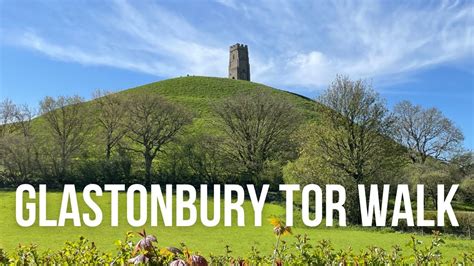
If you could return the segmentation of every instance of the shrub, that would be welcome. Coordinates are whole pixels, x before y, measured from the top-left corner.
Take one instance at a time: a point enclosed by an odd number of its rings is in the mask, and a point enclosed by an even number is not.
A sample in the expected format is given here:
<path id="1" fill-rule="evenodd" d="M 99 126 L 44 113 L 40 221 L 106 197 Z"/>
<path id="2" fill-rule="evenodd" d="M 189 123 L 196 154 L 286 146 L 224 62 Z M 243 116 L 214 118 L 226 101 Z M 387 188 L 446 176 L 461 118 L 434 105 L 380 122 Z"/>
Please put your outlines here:
<path id="1" fill-rule="evenodd" d="M 467 237 L 473 239 L 474 235 L 473 229 L 474 219 L 474 213 L 470 212 L 456 211 L 455 213 L 459 226 L 453 226 L 445 220 L 445 226 L 439 227 L 440 226 L 426 227 L 421 227 L 415 226 L 409 227 L 406 222 L 406 220 L 400 220 L 398 226 L 392 228 L 398 231 L 409 232 L 413 232 L 430 233 L 433 231 L 439 231 L 445 234 L 459 235 Z M 425 219 L 430 220 L 437 220 L 437 215 L 435 211 L 425 211 Z M 391 218 L 392 214 L 393 213 L 389 212 L 389 221 Z M 413 213 L 416 215 L 416 212 Z"/>
<path id="2" fill-rule="evenodd" d="M 468 177 L 469 178 L 465 178 L 461 183 L 459 189 L 459 196 L 462 201 L 466 203 L 473 203 L 474 201 L 474 178 Z"/>
<path id="3" fill-rule="evenodd" d="M 81 237 L 76 241 L 69 241 L 65 243 L 64 247 L 57 251 L 48 250 L 40 253 L 36 245 L 31 244 L 27 246 L 21 245 L 9 254 L 4 250 L 0 248 L 0 264 L 23 265 L 40 265 L 44 264 L 77 265 L 87 264 L 91 265 L 102 264 L 118 265 L 135 264 L 198 266 L 217 265 L 335 265 L 405 265 L 409 264 L 422 265 L 439 265 L 443 264 L 462 265 L 474 265 L 474 251 L 466 251 L 457 259 L 450 261 L 444 259 L 438 247 L 445 243 L 439 232 L 434 231 L 432 241 L 426 244 L 413 236 L 407 245 L 408 249 L 402 252 L 401 246 L 395 246 L 389 250 L 373 246 L 359 252 L 355 252 L 351 249 L 341 250 L 336 250 L 328 239 L 313 243 L 307 235 L 295 235 L 296 240 L 293 245 L 289 245 L 281 237 L 286 233 L 290 233 L 289 228 L 272 219 L 277 240 L 273 254 L 262 254 L 257 247 L 252 247 L 250 253 L 244 258 L 231 256 L 232 252 L 229 246 L 225 246 L 225 255 L 211 255 L 206 258 L 197 253 L 191 253 L 183 243 L 180 248 L 170 247 L 158 247 L 157 238 L 153 235 L 147 234 L 144 230 L 138 233 L 141 237 L 136 243 L 132 239 L 133 233 L 128 232 L 123 241 L 118 239 L 115 243 L 117 250 L 115 255 L 98 250 L 93 242 Z"/>

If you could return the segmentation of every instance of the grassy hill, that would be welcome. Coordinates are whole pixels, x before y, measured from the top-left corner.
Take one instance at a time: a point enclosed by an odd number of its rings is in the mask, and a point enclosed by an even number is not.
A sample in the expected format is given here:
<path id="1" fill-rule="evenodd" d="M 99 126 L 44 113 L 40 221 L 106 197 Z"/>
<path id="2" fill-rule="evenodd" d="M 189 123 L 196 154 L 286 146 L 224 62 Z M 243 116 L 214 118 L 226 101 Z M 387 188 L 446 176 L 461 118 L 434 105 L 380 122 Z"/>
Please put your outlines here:
<path id="1" fill-rule="evenodd" d="M 155 92 L 171 100 L 184 105 L 189 108 L 199 112 L 200 117 L 213 117 L 212 105 L 218 101 L 240 93 L 250 92 L 251 90 L 260 89 L 266 90 L 286 98 L 294 104 L 299 109 L 309 115 L 313 112 L 315 102 L 310 99 L 300 95 L 277 89 L 261 84 L 247 81 L 224 78 L 206 77 L 198 77 L 194 76 L 190 77 L 182 77 L 165 80 L 118 92 L 123 95 L 147 92 Z"/>
<path id="2" fill-rule="evenodd" d="M 300 95 L 270 87 L 262 84 L 246 81 L 223 78 L 192 76 L 181 77 L 164 80 L 117 92 L 117 94 L 126 98 L 131 95 L 143 93 L 155 93 L 165 98 L 171 102 L 179 104 L 183 106 L 195 116 L 192 125 L 187 127 L 187 132 L 192 134 L 203 133 L 215 133 L 217 116 L 213 107 L 221 101 L 234 95 L 247 93 L 257 89 L 268 91 L 277 95 L 283 99 L 286 99 L 294 105 L 299 112 L 308 120 L 317 118 L 317 107 L 321 105 L 311 99 Z M 34 120 L 33 127 L 37 132 L 44 132 L 46 128 L 44 119 L 40 116 Z M 81 104 L 86 108 L 92 110 L 97 100 L 92 100 Z M 97 135 L 98 126 L 91 131 L 91 136 Z M 92 113 L 90 123 L 95 123 L 94 118 L 94 113 Z"/>
<path id="3" fill-rule="evenodd" d="M 224 78 L 190 76 L 191 77 L 182 77 L 165 80 L 118 92 L 120 94 L 125 96 L 147 92 L 152 92 L 160 95 L 173 102 L 181 104 L 194 114 L 196 118 L 193 124 L 192 128 L 198 131 L 203 130 L 209 130 L 213 128 L 216 117 L 214 110 L 214 106 L 219 102 L 233 95 L 250 92 L 257 89 L 266 90 L 288 100 L 308 119 L 316 118 L 317 114 L 315 110 L 317 103 L 310 99 L 300 95 L 277 89 L 261 84 L 247 81 Z"/>
<path id="4" fill-rule="evenodd" d="M 182 156 L 181 149 L 186 141 L 192 142 L 193 137 L 217 136 L 222 134 L 215 107 L 224 100 L 234 96 L 253 92 L 257 90 L 264 91 L 288 102 L 292 103 L 298 113 L 302 114 L 306 121 L 317 119 L 321 105 L 315 101 L 303 96 L 277 89 L 261 84 L 247 81 L 224 78 L 189 76 L 164 80 L 116 92 L 116 95 L 125 99 L 133 99 L 133 96 L 144 94 L 157 94 L 170 102 L 182 106 L 193 115 L 192 123 L 184 127 L 181 133 L 179 141 L 167 144 L 166 151 L 153 161 L 154 169 L 161 168 L 160 173 L 164 176 L 177 176 L 175 172 L 166 173 L 163 169 L 170 169 L 174 171 L 175 156 Z M 104 132 L 98 121 L 99 111 L 97 98 L 78 105 L 87 112 L 86 123 L 92 126 L 87 132 L 87 136 L 79 151 L 75 152 L 72 158 L 72 164 L 77 168 L 74 173 L 83 176 L 90 176 L 90 181 L 102 176 L 100 172 L 102 166 L 97 164 L 105 158 L 105 139 Z M 54 151 L 49 148 L 49 144 L 52 139 L 49 126 L 46 122 L 44 115 L 33 119 L 32 131 L 37 140 L 37 146 L 40 151 L 41 160 L 54 166 L 50 158 Z M 133 169 L 132 176 L 143 167 L 143 157 L 140 153 L 126 152 L 126 160 L 130 159 Z M 83 172 L 92 167 L 97 170 L 97 175 Z M 124 137 L 123 141 L 129 146 L 136 145 Z M 128 172 L 124 172 L 125 177 L 119 179 L 131 180 Z M 189 169 L 184 166 L 179 169 Z M 188 176 L 182 173 L 178 176 Z M 96 165 L 87 165 L 96 163 Z M 86 179 L 82 180 L 87 183 Z"/>

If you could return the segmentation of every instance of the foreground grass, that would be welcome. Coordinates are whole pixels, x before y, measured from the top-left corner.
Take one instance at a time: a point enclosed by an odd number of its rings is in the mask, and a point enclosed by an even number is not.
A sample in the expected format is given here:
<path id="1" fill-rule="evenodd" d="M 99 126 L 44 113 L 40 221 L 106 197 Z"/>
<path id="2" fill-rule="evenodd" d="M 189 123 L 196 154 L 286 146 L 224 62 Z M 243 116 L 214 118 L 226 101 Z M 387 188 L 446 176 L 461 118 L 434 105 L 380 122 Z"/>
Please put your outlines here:
<path id="1" fill-rule="evenodd" d="M 81 235 L 95 242 L 99 249 L 113 252 L 115 240 L 123 238 L 125 232 L 130 230 L 137 231 L 141 229 L 130 227 L 126 220 L 126 199 L 125 194 L 121 194 L 119 200 L 119 227 L 110 227 L 110 194 L 105 194 L 96 200 L 103 212 L 104 218 L 101 226 L 94 228 L 84 227 L 74 227 L 69 220 L 65 227 L 40 227 L 36 226 L 24 228 L 17 225 L 15 219 L 15 192 L 0 192 L 0 247 L 11 251 L 20 243 L 25 244 L 34 243 L 38 244 L 40 249 L 56 249 L 61 247 L 66 240 L 74 240 Z M 230 246 L 234 256 L 244 256 L 251 250 L 251 246 L 257 246 L 263 252 L 268 253 L 272 251 L 275 239 L 272 230 L 272 226 L 266 222 L 267 217 L 284 215 L 284 210 L 280 205 L 267 204 L 264 209 L 262 227 L 253 227 L 253 212 L 250 202 L 245 202 L 245 218 L 247 227 L 224 227 L 221 223 L 218 227 L 208 228 L 199 223 L 191 227 L 154 227 L 146 226 L 147 232 L 156 235 L 160 246 L 179 246 L 182 241 L 192 250 L 198 250 L 203 254 L 223 254 L 226 245 Z M 323 226 L 318 228 L 293 227 L 294 234 L 308 234 L 312 241 L 318 241 L 324 239 L 330 240 L 337 249 L 346 249 L 350 247 L 356 251 L 371 246 L 377 246 L 388 249 L 395 245 L 400 245 L 404 250 L 409 248 L 404 246 L 410 239 L 410 235 L 406 234 L 390 232 L 366 231 L 352 228 L 327 228 Z M 448 238 L 445 245 L 440 249 L 445 258 L 457 257 L 462 251 L 474 250 L 474 241 L 454 238 Z M 61 199 L 61 193 L 48 193 L 48 218 L 57 220 Z M 89 211 L 82 201 L 82 195 L 78 194 L 78 199 L 83 212 Z M 430 237 L 417 236 L 426 243 L 430 243 Z M 289 242 L 293 242 L 293 236 L 284 238 Z"/>

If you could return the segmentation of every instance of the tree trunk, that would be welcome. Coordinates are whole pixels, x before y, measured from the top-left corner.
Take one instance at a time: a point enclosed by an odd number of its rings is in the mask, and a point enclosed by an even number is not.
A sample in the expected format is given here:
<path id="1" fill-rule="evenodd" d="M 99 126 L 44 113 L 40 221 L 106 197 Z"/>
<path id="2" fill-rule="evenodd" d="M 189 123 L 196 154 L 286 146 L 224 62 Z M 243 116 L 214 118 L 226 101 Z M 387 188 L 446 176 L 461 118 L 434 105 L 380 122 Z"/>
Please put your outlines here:
<path id="1" fill-rule="evenodd" d="M 111 148 L 110 144 L 107 144 L 106 151 L 106 160 L 108 161 L 110 160 L 111 152 Z"/>
<path id="2" fill-rule="evenodd" d="M 145 163 L 145 173 L 146 181 L 148 185 L 151 185 L 152 182 L 151 177 L 152 179 L 151 171 L 153 158 L 152 157 L 147 150 L 144 155 Z"/>
<path id="3" fill-rule="evenodd" d="M 65 178 L 66 173 L 67 163 L 67 157 L 66 152 L 64 147 L 62 150 L 60 162 L 60 166 L 59 173 L 60 177 L 59 178 L 63 181 L 64 181 L 66 177 Z"/>

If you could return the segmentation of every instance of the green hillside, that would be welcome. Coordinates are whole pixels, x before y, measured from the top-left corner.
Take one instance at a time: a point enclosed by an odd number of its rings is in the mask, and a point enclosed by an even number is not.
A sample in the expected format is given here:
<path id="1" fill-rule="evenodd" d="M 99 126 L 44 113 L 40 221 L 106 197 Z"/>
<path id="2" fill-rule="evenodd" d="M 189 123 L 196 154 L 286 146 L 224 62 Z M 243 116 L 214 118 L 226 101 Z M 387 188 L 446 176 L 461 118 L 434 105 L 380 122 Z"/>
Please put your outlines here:
<path id="1" fill-rule="evenodd" d="M 270 87 L 262 84 L 247 81 L 224 78 L 206 77 L 199 77 L 194 76 L 190 77 L 181 77 L 161 81 L 122 91 L 118 93 L 125 95 L 144 92 L 155 92 L 169 99 L 182 104 L 193 110 L 199 111 L 200 116 L 205 117 L 213 117 L 212 110 L 212 105 L 222 99 L 241 93 L 250 92 L 251 90 L 260 89 L 267 90 L 286 98 L 295 104 L 295 106 L 309 114 L 314 110 L 314 101 L 306 97 Z"/>
<path id="2" fill-rule="evenodd" d="M 317 108 L 319 104 L 309 98 L 296 94 L 257 83 L 247 81 L 224 78 L 192 76 L 187 77 L 181 77 L 164 80 L 117 92 L 117 94 L 126 98 L 130 95 L 153 92 L 161 96 L 174 103 L 180 104 L 193 114 L 194 118 L 192 125 L 187 127 L 187 132 L 193 134 L 207 132 L 215 133 L 216 125 L 216 115 L 213 107 L 221 101 L 234 95 L 241 94 L 255 90 L 263 90 L 276 94 L 292 103 L 296 108 L 307 120 L 317 118 Z M 34 128 L 39 132 L 44 132 L 45 129 L 43 117 L 36 118 L 33 124 Z M 82 104 L 84 107 L 94 110 L 95 100 L 91 100 Z M 90 119 L 90 123 L 94 123 L 94 112 L 92 112 Z M 96 135 L 96 130 L 92 130 L 91 136 Z"/>
<path id="3" fill-rule="evenodd" d="M 154 92 L 164 97 L 173 102 L 181 104 L 194 114 L 196 118 L 193 127 L 212 128 L 216 117 L 213 108 L 215 104 L 222 100 L 237 94 L 249 92 L 257 89 L 266 90 L 281 96 L 294 104 L 297 109 L 309 119 L 316 117 L 315 107 L 316 102 L 306 97 L 270 87 L 262 84 L 247 81 L 224 78 L 189 76 L 191 77 L 182 77 L 165 80 L 122 91 L 118 93 L 124 95 L 141 93 L 146 92 Z"/>
<path id="4" fill-rule="evenodd" d="M 185 126 L 178 135 L 179 140 L 165 145 L 166 151 L 156 158 L 153 162 L 154 168 L 160 168 L 160 164 L 164 165 L 168 162 L 173 164 L 176 160 L 173 156 L 180 156 L 184 163 L 183 154 L 178 152 L 182 145 L 179 141 L 187 142 L 194 136 L 200 137 L 207 136 L 218 136 L 222 134 L 216 110 L 217 105 L 223 101 L 234 96 L 253 92 L 260 90 L 277 96 L 276 98 L 291 103 L 300 114 L 308 121 L 316 119 L 320 105 L 313 100 L 303 96 L 277 89 L 261 84 L 247 81 L 224 78 L 187 76 L 160 81 L 116 92 L 119 97 L 126 100 L 134 98 L 132 96 L 147 94 L 156 94 L 171 102 L 183 107 L 192 114 L 193 119 L 191 124 Z M 70 163 L 76 168 L 81 168 L 86 171 L 92 167 L 88 163 L 99 163 L 93 167 L 99 168 L 105 154 L 104 130 L 99 123 L 99 107 L 97 98 L 79 104 L 87 114 L 86 123 L 91 126 L 86 132 L 86 138 L 79 151 L 74 153 Z M 43 116 L 33 119 L 32 130 L 40 143 L 36 144 L 44 151 L 48 152 L 51 139 L 50 127 Z M 143 156 L 139 153 L 127 151 L 125 156 L 131 160 L 134 170 L 142 168 Z M 81 172 L 80 176 L 88 177 L 93 181 L 95 177 L 103 176 L 97 172 L 97 176 L 88 172 Z M 50 163 L 51 154 L 41 153 L 43 161 Z M 125 143 L 129 140 L 125 138 L 121 141 Z M 127 143 L 131 146 L 136 144 Z M 162 169 L 157 172 L 163 173 Z M 169 169 L 168 165 L 163 167 Z"/>

